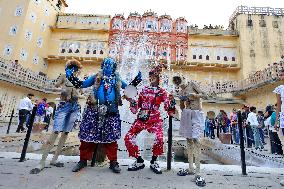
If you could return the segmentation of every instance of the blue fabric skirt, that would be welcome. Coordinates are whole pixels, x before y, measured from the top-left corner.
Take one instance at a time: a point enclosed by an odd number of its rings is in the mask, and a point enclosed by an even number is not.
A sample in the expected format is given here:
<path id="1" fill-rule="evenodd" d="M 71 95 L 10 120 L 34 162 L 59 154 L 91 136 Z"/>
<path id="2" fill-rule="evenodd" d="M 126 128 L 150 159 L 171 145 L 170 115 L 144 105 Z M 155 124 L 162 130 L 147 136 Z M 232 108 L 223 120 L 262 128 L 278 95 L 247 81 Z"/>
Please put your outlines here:
<path id="1" fill-rule="evenodd" d="M 79 139 L 86 142 L 103 143 L 109 143 L 114 142 L 120 139 L 121 137 L 121 123 L 120 116 L 117 112 L 117 114 L 107 114 L 103 116 L 98 114 L 97 108 L 93 107 L 87 107 L 87 108 L 83 116 L 83 118 L 80 126 Z"/>
<path id="2" fill-rule="evenodd" d="M 61 102 L 55 112 L 54 119 L 53 131 L 62 132 L 71 132 L 74 126 L 74 124 L 80 112 L 80 106 L 78 103 L 74 102 Z"/>

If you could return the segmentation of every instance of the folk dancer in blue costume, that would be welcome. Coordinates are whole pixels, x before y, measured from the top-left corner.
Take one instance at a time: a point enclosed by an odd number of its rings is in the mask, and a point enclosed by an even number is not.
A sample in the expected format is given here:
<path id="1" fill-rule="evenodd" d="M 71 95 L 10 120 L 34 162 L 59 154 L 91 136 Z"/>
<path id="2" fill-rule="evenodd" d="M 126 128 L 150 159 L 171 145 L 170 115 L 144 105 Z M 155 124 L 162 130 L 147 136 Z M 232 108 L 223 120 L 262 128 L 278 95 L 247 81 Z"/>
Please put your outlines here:
<path id="1" fill-rule="evenodd" d="M 87 160 L 91 160 L 95 149 L 99 143 L 103 145 L 107 156 L 110 161 L 110 169 L 115 173 L 120 173 L 121 170 L 117 161 L 117 154 L 118 146 L 117 142 L 121 137 L 121 122 L 118 107 L 122 105 L 120 92 L 121 88 L 125 89 L 127 85 L 124 81 L 121 80 L 120 75 L 116 72 L 117 64 L 112 58 L 105 58 L 101 65 L 101 71 L 95 75 L 92 76 L 83 81 L 80 80 L 73 75 L 73 69 L 66 69 L 66 75 L 69 81 L 77 88 L 87 88 L 93 86 L 93 92 L 92 101 L 86 109 L 80 127 L 79 135 L 78 135 L 81 142 L 80 147 L 80 160 L 72 171 L 77 172 L 87 166 Z M 141 75 L 140 71 L 137 77 L 141 80 Z"/>
<path id="2" fill-rule="evenodd" d="M 61 134 L 56 151 L 50 163 L 50 165 L 58 167 L 62 167 L 65 165 L 62 163 L 57 161 L 58 157 L 61 153 L 68 136 L 68 133 L 72 131 L 80 110 L 80 106 L 78 102 L 78 97 L 80 97 L 80 91 L 74 87 L 70 81 L 66 79 L 65 74 L 61 74 L 57 82 L 54 87 L 61 87 L 62 89 L 61 91 L 60 102 L 55 112 L 54 119 L 53 131 L 50 136 L 47 142 L 42 147 L 43 151 L 42 158 L 39 165 L 35 168 L 30 171 L 31 174 L 37 174 L 42 171 L 45 167 L 45 162 L 52 147 L 53 149 L 56 139 L 61 131 Z M 75 67 L 72 65 L 76 65 L 76 69 L 74 69 L 73 75 L 75 76 L 79 75 L 80 71 L 82 67 L 80 62 L 76 60 L 68 60 L 65 67 Z"/>

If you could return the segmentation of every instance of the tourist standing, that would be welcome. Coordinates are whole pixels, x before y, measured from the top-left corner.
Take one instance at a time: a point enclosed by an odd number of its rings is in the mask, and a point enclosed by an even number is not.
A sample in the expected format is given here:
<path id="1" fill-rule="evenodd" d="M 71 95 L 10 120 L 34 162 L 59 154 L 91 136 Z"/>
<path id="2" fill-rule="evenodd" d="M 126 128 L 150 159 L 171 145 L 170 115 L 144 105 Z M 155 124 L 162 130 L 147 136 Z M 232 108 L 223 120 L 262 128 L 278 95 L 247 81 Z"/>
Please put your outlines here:
<path id="1" fill-rule="evenodd" d="M 211 111 L 210 111 L 208 112 L 207 113 L 207 119 L 208 117 L 206 124 L 208 125 L 209 129 L 209 136 L 211 139 L 215 139 L 215 133 L 216 125 L 215 116 L 215 112 Z"/>
<path id="2" fill-rule="evenodd" d="M 264 131 L 264 127 L 265 129 L 264 120 L 264 116 L 263 111 L 258 111 L 257 117 L 259 124 L 259 128 L 258 128 L 259 130 L 260 138 L 264 146 L 266 143 L 265 144 Z"/>
<path id="3" fill-rule="evenodd" d="M 43 123 L 44 121 L 45 116 L 47 107 L 47 102 L 46 104 L 47 99 L 45 98 L 43 98 L 37 105 L 37 110 L 35 118 L 35 121 L 33 122 L 38 123 Z"/>
<path id="4" fill-rule="evenodd" d="M 236 109 L 234 108 L 230 115 L 231 124 L 230 124 L 233 141 L 234 144 L 239 144 L 239 135 L 238 122 Z"/>
<path id="5" fill-rule="evenodd" d="M 47 132 L 50 124 L 51 118 L 53 115 L 54 109 L 51 104 L 52 103 L 48 103 L 48 106 L 46 110 L 46 114 L 45 117 L 44 122 L 47 124 L 45 128 L 46 130 Z"/>
<path id="6" fill-rule="evenodd" d="M 279 121 L 275 121 L 277 120 L 277 112 L 276 114 L 275 109 L 273 109 L 273 111 L 270 117 L 270 121 L 269 134 L 271 146 L 271 153 L 274 154 L 283 154 L 282 145 L 278 135 L 279 126 L 278 125 Z M 280 123 L 281 125 L 281 120 Z"/>
<path id="7" fill-rule="evenodd" d="M 18 127 L 16 131 L 17 132 L 19 133 L 20 131 L 24 132 L 25 131 L 24 126 L 23 126 L 27 119 L 27 115 L 32 111 L 34 104 L 33 106 L 32 99 L 35 96 L 32 94 L 28 94 L 27 97 L 24 98 L 20 100 L 20 102 L 18 106 L 19 114 L 19 123 Z"/>
<path id="8" fill-rule="evenodd" d="M 249 113 L 247 118 L 246 120 L 246 124 L 250 126 L 252 128 L 253 132 L 254 139 L 255 145 L 255 149 L 258 150 L 258 149 L 261 150 L 264 148 L 262 143 L 260 139 L 259 131 L 258 127 L 259 129 L 259 124 L 256 113 L 256 107 L 252 106 L 251 108 L 250 106 L 250 113 Z"/>
<path id="9" fill-rule="evenodd" d="M 246 137 L 244 138 L 246 138 L 247 148 L 251 148 L 253 143 L 253 132 L 251 126 L 249 124 L 248 125 L 246 121 L 249 113 L 250 113 L 249 108 L 249 107 L 250 106 L 244 105 L 242 114 L 243 126 L 245 129 L 244 133 Z"/>

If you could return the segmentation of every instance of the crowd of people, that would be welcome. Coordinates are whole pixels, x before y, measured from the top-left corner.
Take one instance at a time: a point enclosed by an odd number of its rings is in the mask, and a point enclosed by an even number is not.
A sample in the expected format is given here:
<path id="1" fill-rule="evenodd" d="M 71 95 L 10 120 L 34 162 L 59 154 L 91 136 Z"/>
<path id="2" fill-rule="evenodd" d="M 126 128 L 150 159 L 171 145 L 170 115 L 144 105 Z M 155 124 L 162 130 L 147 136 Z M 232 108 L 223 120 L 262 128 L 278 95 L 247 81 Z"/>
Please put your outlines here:
<path id="1" fill-rule="evenodd" d="M 243 129 L 243 134 L 247 149 L 254 147 L 254 148 L 261 151 L 264 149 L 264 145 L 267 145 L 267 141 L 269 143 L 272 154 L 283 154 L 282 145 L 278 135 L 278 131 L 280 128 L 284 136 L 284 127 L 280 125 L 280 121 L 276 121 L 276 112 L 277 104 L 274 105 L 268 105 L 264 111 L 255 109 L 257 107 L 244 105 L 241 111 L 241 125 Z M 231 135 L 231 143 L 238 145 L 240 144 L 240 132 L 238 120 L 237 110 L 234 108 L 228 115 L 224 110 L 220 110 L 219 114 L 215 116 L 215 113 L 212 111 L 207 112 L 205 123 L 204 136 L 212 139 L 219 138 L 221 133 L 226 133 Z"/>
<path id="2" fill-rule="evenodd" d="M 47 131 L 53 114 L 55 109 L 55 104 L 51 102 L 47 103 L 47 99 L 45 98 L 38 100 L 37 99 L 33 101 L 34 97 L 34 94 L 28 94 L 27 96 L 20 100 L 18 107 L 17 106 L 18 112 L 18 126 L 16 132 L 18 133 L 27 131 L 26 130 L 24 125 L 25 123 L 27 129 L 28 127 L 30 122 L 30 118 L 32 113 L 33 107 L 37 107 L 36 115 L 35 116 L 34 123 L 39 124 L 43 124 L 45 125 L 44 129 Z"/>

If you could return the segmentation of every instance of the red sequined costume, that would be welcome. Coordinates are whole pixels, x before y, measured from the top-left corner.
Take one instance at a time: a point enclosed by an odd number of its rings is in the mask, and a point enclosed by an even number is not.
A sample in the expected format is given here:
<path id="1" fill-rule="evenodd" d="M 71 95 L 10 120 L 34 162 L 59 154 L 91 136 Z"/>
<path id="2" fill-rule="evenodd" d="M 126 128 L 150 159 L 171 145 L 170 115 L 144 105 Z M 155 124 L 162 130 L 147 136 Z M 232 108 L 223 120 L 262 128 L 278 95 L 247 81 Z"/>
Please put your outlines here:
<path id="1" fill-rule="evenodd" d="M 137 118 L 124 138 L 126 147 L 129 153 L 129 156 L 137 158 L 139 155 L 139 148 L 136 143 L 135 138 L 141 131 L 146 130 L 150 133 L 155 134 L 155 142 L 153 146 L 152 153 L 153 151 L 153 156 L 160 156 L 163 152 L 163 127 L 162 129 L 163 122 L 159 110 L 160 105 L 163 101 L 165 110 L 170 114 L 175 112 L 175 104 L 174 100 L 169 100 L 167 92 L 163 88 L 146 86 L 139 95 L 138 101 L 132 100 L 130 104 L 130 109 L 133 114 L 137 114 L 138 110 L 142 111 L 144 110 L 149 111 L 149 119 L 145 121 L 139 120 L 139 112 Z"/>

